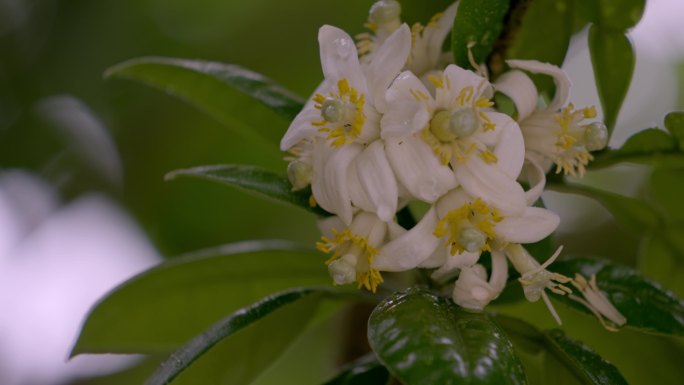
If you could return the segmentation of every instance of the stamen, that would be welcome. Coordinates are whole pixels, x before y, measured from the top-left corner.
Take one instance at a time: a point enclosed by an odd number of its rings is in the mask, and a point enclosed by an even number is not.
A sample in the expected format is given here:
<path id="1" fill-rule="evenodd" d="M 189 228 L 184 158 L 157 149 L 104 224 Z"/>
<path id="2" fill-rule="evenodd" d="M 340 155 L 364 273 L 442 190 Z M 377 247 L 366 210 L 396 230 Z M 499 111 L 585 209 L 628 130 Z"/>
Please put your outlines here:
<path id="1" fill-rule="evenodd" d="M 491 208 L 478 197 L 475 201 L 467 203 L 457 209 L 449 211 L 438 223 L 433 234 L 437 237 L 447 237 L 447 244 L 450 245 L 450 254 L 453 255 L 466 251 L 473 252 L 492 251 L 489 242 L 493 240 L 496 236 L 494 229 L 495 224 L 503 220 L 497 209 Z"/>
<path id="2" fill-rule="evenodd" d="M 355 88 L 351 87 L 346 79 L 340 79 L 337 84 L 337 93 L 333 92 L 329 92 L 329 97 L 326 97 L 319 93 L 314 96 L 315 108 L 321 110 L 321 116 L 323 120 L 311 123 L 313 126 L 318 127 L 319 132 L 327 133 L 327 139 L 333 147 L 340 147 L 345 144 L 355 142 L 361 135 L 365 119 L 363 112 L 363 108 L 365 103 L 365 94 L 359 94 Z"/>

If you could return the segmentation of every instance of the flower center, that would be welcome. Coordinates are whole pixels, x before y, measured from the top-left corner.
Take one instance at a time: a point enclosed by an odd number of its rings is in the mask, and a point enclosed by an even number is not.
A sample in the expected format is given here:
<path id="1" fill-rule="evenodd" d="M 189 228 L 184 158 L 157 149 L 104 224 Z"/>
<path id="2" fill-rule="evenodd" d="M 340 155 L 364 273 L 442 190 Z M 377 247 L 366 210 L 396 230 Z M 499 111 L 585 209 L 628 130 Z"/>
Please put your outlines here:
<path id="1" fill-rule="evenodd" d="M 326 133 L 327 139 L 333 147 L 340 147 L 345 144 L 355 142 L 361 135 L 365 118 L 363 111 L 365 100 L 364 94 L 359 94 L 355 88 L 351 87 L 346 79 L 340 79 L 337 84 L 337 92 L 330 92 L 327 97 L 319 93 L 314 96 L 315 108 L 321 110 L 321 114 L 322 120 L 311 124 L 318 127 L 319 132 Z"/>
<path id="2" fill-rule="evenodd" d="M 374 258 L 378 251 L 377 249 L 369 244 L 367 238 L 353 233 L 349 228 L 341 232 L 333 229 L 334 238 L 322 237 L 322 242 L 318 242 L 316 246 L 321 252 L 334 254 L 326 261 L 330 273 L 333 279 L 336 284 L 345 284 L 353 281 L 351 278 L 354 273 L 359 288 L 364 288 L 375 293 L 379 284 L 383 282 L 383 278 L 378 270 L 371 267 Z"/>
<path id="3" fill-rule="evenodd" d="M 583 176 L 587 165 L 594 157 L 588 152 L 603 149 L 608 143 L 608 130 L 603 122 L 595 122 L 584 124 L 584 120 L 597 117 L 595 107 L 588 107 L 578 110 L 574 110 L 574 106 L 571 102 L 567 107 L 553 117 L 560 128 L 557 132 L 556 144 L 554 153 L 548 154 L 554 161 L 557 167 L 556 172 L 579 177 Z"/>
<path id="4" fill-rule="evenodd" d="M 473 134 L 479 126 L 479 118 L 477 113 L 473 108 L 467 107 L 460 107 L 450 111 L 441 111 L 436 113 L 430 123 L 430 130 L 441 142 L 449 142 L 467 137 Z"/>
<path id="5" fill-rule="evenodd" d="M 449 211 L 438 223 L 434 232 L 434 236 L 441 237 L 447 236 L 447 242 L 450 246 L 450 254 L 453 255 L 466 251 L 473 252 L 491 251 L 490 243 L 496 236 L 494 226 L 503 219 L 496 208 L 492 208 L 479 198 L 475 200 L 467 203 L 457 209 Z"/>

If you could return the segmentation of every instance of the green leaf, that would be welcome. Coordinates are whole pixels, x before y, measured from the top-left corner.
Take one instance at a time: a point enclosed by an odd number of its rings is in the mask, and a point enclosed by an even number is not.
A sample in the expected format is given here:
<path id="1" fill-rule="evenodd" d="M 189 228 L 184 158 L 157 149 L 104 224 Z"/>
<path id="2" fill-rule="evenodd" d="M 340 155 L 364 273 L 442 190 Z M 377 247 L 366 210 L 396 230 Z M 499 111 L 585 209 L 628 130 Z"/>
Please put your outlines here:
<path id="1" fill-rule="evenodd" d="M 672 136 L 677 142 L 678 146 L 680 150 L 684 150 L 684 112 L 680 111 L 672 112 L 666 115 L 664 122 L 666 129 L 670 132 Z"/>
<path id="2" fill-rule="evenodd" d="M 503 20 L 509 6 L 509 0 L 461 0 L 459 6 L 452 31 L 451 47 L 454 58 L 456 64 L 463 68 L 472 69 L 468 56 L 468 45 L 473 43 L 472 52 L 475 62 L 479 64 L 485 61 L 492 50 L 493 45 L 503 30 Z"/>
<path id="3" fill-rule="evenodd" d="M 469 312 L 461 309 L 448 299 L 439 297 L 423 288 L 411 288 L 386 298 L 371 314 L 368 333 L 370 345 L 380 360 L 396 378 L 406 385 L 437 384 L 525 384 L 526 380 L 521 363 L 514 353 L 512 344 L 500 328 L 484 313 Z"/>
<path id="4" fill-rule="evenodd" d="M 222 183 L 278 201 L 288 203 L 307 210 L 320 216 L 330 216 L 331 214 L 317 206 L 313 207 L 308 203 L 312 193 L 309 188 L 292 192 L 292 186 L 288 178 L 255 166 L 226 164 L 228 165 L 215 165 L 176 170 L 167 174 L 165 180 L 173 180 L 180 177 L 190 177 L 204 179 Z"/>
<path id="5" fill-rule="evenodd" d="M 674 138 L 665 131 L 655 128 L 650 128 L 641 131 L 633 135 L 624 143 L 622 147 L 616 150 L 605 150 L 594 154 L 595 159 L 589 165 L 589 169 L 597 169 L 610 166 L 622 162 L 626 162 L 680 167 L 684 166 L 684 153 L 677 149 L 677 144 Z"/>
<path id="6" fill-rule="evenodd" d="M 660 217 L 657 212 L 644 201 L 637 199 L 579 184 L 549 184 L 549 188 L 557 191 L 577 194 L 585 196 L 596 200 L 604 206 L 615 218 L 621 225 L 637 234 L 641 235 L 645 232 L 652 231 L 660 226 L 661 222 Z"/>
<path id="7" fill-rule="evenodd" d="M 573 0 L 560 0 L 556 1 L 532 1 L 527 8 L 519 26 L 512 39 L 512 43 L 506 53 L 506 59 L 531 59 L 554 64 L 559 66 L 563 63 L 569 44 L 572 33 L 573 21 Z M 537 87 L 548 95 L 553 96 L 554 84 L 551 78 L 546 76 L 531 75 Z"/>
<path id="8" fill-rule="evenodd" d="M 589 31 L 589 46 L 596 84 L 603 110 L 605 123 L 611 133 L 616 122 L 619 111 L 630 85 L 635 63 L 635 57 L 632 45 L 628 38 L 623 33 L 603 29 L 594 24 Z"/>
<path id="9" fill-rule="evenodd" d="M 214 324 L 202 333 L 194 337 L 169 357 L 145 383 L 147 385 L 165 385 L 170 383 L 194 362 L 213 349 L 217 344 L 275 312 L 285 306 L 322 291 L 306 289 L 294 289 L 285 292 L 269 296 L 254 304 L 238 311 Z M 247 354 L 224 356 L 223 369 L 214 374 L 220 377 L 224 383 L 246 384 L 265 367 L 273 361 L 289 344 L 290 338 L 279 339 L 275 334 L 285 334 L 289 337 L 293 337 L 295 330 L 287 330 L 287 325 L 299 329 L 309 321 L 321 296 L 317 296 L 311 300 L 298 305 L 295 312 L 291 307 L 287 312 L 295 317 L 292 323 L 283 322 L 285 310 L 278 314 L 278 328 L 276 333 L 262 325 L 258 324 L 253 326 L 260 331 L 254 334 L 261 335 L 262 345 L 260 350 L 258 344 L 253 344 L 253 348 Z M 240 361 L 245 360 L 245 356 L 250 356 L 252 370 L 229 370 L 239 368 Z M 226 381 L 227 374 L 233 377 L 231 382 Z M 193 376 L 193 381 L 197 382 L 198 378 Z"/>
<path id="10" fill-rule="evenodd" d="M 646 276 L 657 281 L 680 297 L 684 296 L 684 251 L 677 248 L 669 238 L 667 232 L 664 234 L 656 234 L 644 240 L 639 255 L 639 270 Z M 679 235 L 684 231 L 684 226 L 679 226 L 674 229 Z"/>
<path id="11" fill-rule="evenodd" d="M 326 382 L 324 385 L 380 385 L 387 384 L 389 380 L 389 374 L 386 368 L 382 366 L 373 354 L 368 354 L 347 365 L 345 368 L 332 379 Z"/>
<path id="12" fill-rule="evenodd" d="M 550 270 L 571 277 L 578 273 L 588 278 L 595 274 L 598 286 L 607 296 L 610 301 L 627 319 L 626 326 L 648 332 L 684 336 L 684 302 L 679 299 L 672 293 L 666 290 L 659 284 L 646 278 L 634 269 L 605 260 L 586 258 L 574 258 L 569 260 L 559 261 L 553 264 Z M 571 300 L 566 296 L 559 296 L 554 297 L 583 311 L 590 312 L 583 306 Z"/>
<path id="13" fill-rule="evenodd" d="M 244 241 L 169 260 L 129 280 L 112 291 L 91 310 L 71 355 L 90 353 L 168 353 L 190 338 L 221 318 L 264 297 L 270 293 L 296 287 L 329 286 L 330 281 L 321 255 L 310 248 L 289 241 Z"/>
<path id="14" fill-rule="evenodd" d="M 599 1 L 595 1 L 594 4 L 598 11 L 596 20 L 592 20 L 603 28 L 613 30 L 618 32 L 622 32 L 636 25 L 641 18 L 645 7 L 645 0 L 603 0 Z"/>
<path id="15" fill-rule="evenodd" d="M 526 373 L 538 383 L 549 383 L 553 379 L 555 383 L 558 383 L 560 371 L 556 368 L 565 368 L 579 383 L 589 385 L 611 385 L 628 384 L 615 365 L 608 362 L 587 346 L 567 336 L 560 330 L 555 329 L 542 332 L 538 330 L 532 325 L 516 318 L 498 315 L 494 321 L 501 326 L 511 338 L 517 351 L 521 353 L 521 357 L 525 365 Z M 541 365 L 538 360 L 539 355 L 543 356 Z"/>
<path id="16" fill-rule="evenodd" d="M 285 129 L 285 121 L 280 127 L 274 118 L 280 116 L 289 121 L 300 111 L 304 103 L 301 98 L 283 88 L 264 76 L 236 65 L 196 60 L 155 57 L 144 57 L 127 61 L 110 68 L 105 73 L 105 78 L 123 78 L 133 80 L 161 90 L 186 101 L 208 114 L 246 138 L 259 142 L 279 140 Z"/>
<path id="17" fill-rule="evenodd" d="M 655 167 L 652 172 L 649 183 L 649 192 L 656 205 L 660 207 L 664 216 L 672 221 L 684 221 L 684 187 L 684 169 L 674 169 Z"/>

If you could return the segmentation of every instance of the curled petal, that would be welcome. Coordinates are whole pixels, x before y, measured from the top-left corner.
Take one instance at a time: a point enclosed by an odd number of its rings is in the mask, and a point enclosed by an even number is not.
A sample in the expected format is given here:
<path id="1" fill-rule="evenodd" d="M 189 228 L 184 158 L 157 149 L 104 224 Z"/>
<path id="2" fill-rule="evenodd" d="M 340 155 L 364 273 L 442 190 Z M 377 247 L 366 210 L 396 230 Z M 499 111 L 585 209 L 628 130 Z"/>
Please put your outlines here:
<path id="1" fill-rule="evenodd" d="M 427 125 L 430 118 L 430 114 L 423 104 L 417 101 L 404 99 L 396 101 L 390 104 L 387 113 L 383 115 L 381 122 L 381 137 L 386 139 L 392 137 L 401 137 L 409 135 L 419 131 Z"/>
<path id="2" fill-rule="evenodd" d="M 430 147 L 421 139 L 412 135 L 401 138 L 391 138 L 386 141 L 386 153 L 395 174 L 400 183 L 415 197 L 426 202 L 433 202 L 448 191 L 457 185 L 453 172 L 449 167 L 441 164 Z"/>
<path id="3" fill-rule="evenodd" d="M 530 187 L 525 193 L 525 195 L 528 206 L 532 206 L 540 197 L 544 189 L 546 180 L 544 171 L 536 161 L 530 160 L 526 160 L 521 173 L 521 178 L 529 183 Z"/>
<path id="4" fill-rule="evenodd" d="M 365 194 L 372 203 L 379 218 L 386 222 L 391 221 L 397 209 L 398 197 L 398 190 L 397 183 L 390 165 L 386 157 L 383 142 L 378 140 L 368 146 L 356 159 L 356 171 L 358 179 Z"/>
<path id="5" fill-rule="evenodd" d="M 349 166 L 352 161 L 362 150 L 362 146 L 357 144 L 351 144 L 343 146 L 339 148 L 332 148 L 323 140 L 317 140 L 314 144 L 314 155 L 312 183 L 312 193 L 317 203 L 324 209 L 339 216 L 348 225 L 352 219 L 352 206 L 347 184 Z"/>
<path id="6" fill-rule="evenodd" d="M 455 173 L 458 181 L 466 192 L 470 195 L 475 197 L 479 197 L 489 204 L 496 207 L 505 215 L 521 215 L 527 206 L 523 189 L 516 181 L 508 176 L 497 164 L 489 164 L 485 162 L 477 156 L 471 156 L 465 163 L 459 164 L 455 168 Z"/>
<path id="7" fill-rule="evenodd" d="M 445 263 L 438 269 L 434 271 L 431 277 L 438 282 L 443 282 L 447 280 L 452 276 L 460 269 L 473 266 L 478 260 L 480 256 L 480 253 L 466 252 L 451 255 L 447 255 Z"/>
<path id="8" fill-rule="evenodd" d="M 347 79 L 352 87 L 356 88 L 360 93 L 366 93 L 366 87 L 365 79 L 358 58 L 357 50 L 354 42 L 350 36 L 341 29 L 328 25 L 324 25 L 319 30 L 318 38 L 320 49 L 320 54 L 322 69 L 326 80 L 336 84 L 338 80 Z"/>
<path id="9" fill-rule="evenodd" d="M 515 70 L 511 70 L 500 76 L 495 83 L 495 89 L 507 96 L 512 100 L 516 108 L 518 115 L 518 121 L 523 120 L 530 115 L 536 110 L 538 95 L 536 87 L 530 78 L 521 71 Z"/>
<path id="10" fill-rule="evenodd" d="M 373 263 L 374 268 L 384 271 L 403 271 L 414 268 L 431 256 L 440 243 L 440 239 L 434 236 L 433 233 L 438 221 L 435 209 L 431 208 L 419 222 L 419 223 L 410 230 L 385 245 L 376 256 Z"/>
<path id="11" fill-rule="evenodd" d="M 546 109 L 553 111 L 557 111 L 558 110 L 567 103 L 570 93 L 571 83 L 565 72 L 558 67 L 548 63 L 544 63 L 534 60 L 508 60 L 507 63 L 510 67 L 525 70 L 534 73 L 544 74 L 552 77 L 556 86 L 556 92 L 553 99 Z"/>
<path id="12" fill-rule="evenodd" d="M 431 34 L 430 34 L 427 46 L 427 57 L 434 61 L 433 65 L 436 65 L 438 60 L 441 56 L 443 44 L 445 39 L 452 29 L 458 6 L 458 2 L 453 2 L 443 13 L 436 25 L 425 27 L 431 29 Z"/>
<path id="13" fill-rule="evenodd" d="M 502 239 L 511 243 L 533 243 L 541 240 L 552 233 L 557 227 L 560 221 L 558 215 L 549 210 L 536 207 L 527 207 L 523 215 L 515 217 L 516 216 L 506 217 L 496 225 L 495 231 Z"/>
<path id="14" fill-rule="evenodd" d="M 373 59 L 367 69 L 367 77 L 369 92 L 372 98 L 372 102 L 379 112 L 384 112 L 386 104 L 385 99 L 385 94 L 392 82 L 405 64 L 411 49 L 411 32 L 406 24 L 402 24 L 380 47 L 374 54 Z"/>

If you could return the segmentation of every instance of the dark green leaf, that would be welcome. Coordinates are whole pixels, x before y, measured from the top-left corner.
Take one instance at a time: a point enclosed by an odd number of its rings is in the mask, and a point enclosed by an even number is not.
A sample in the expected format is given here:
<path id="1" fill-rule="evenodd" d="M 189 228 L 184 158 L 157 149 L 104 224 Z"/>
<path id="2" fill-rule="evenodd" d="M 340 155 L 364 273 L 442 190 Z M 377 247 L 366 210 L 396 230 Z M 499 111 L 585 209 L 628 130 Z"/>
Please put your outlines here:
<path id="1" fill-rule="evenodd" d="M 645 7 L 645 0 L 602 0 L 598 1 L 594 1 L 594 6 L 598 8 L 597 20 L 592 20 L 603 28 L 613 30 L 618 32 L 622 32 L 636 25 L 641 18 Z"/>
<path id="2" fill-rule="evenodd" d="M 664 124 L 666 128 L 671 134 L 673 138 L 677 141 L 678 146 L 680 150 L 684 150 L 684 112 L 678 111 L 669 113 L 665 118 Z"/>
<path id="3" fill-rule="evenodd" d="M 535 382 L 544 384 L 549 382 L 553 379 L 556 384 L 562 377 L 560 369 L 566 369 L 570 378 L 571 374 L 579 383 L 589 385 L 618 385 L 627 383 L 617 368 L 612 364 L 608 362 L 587 346 L 567 336 L 561 331 L 556 329 L 542 332 L 538 330 L 532 325 L 519 319 L 500 315 L 496 317 L 495 322 L 501 326 L 510 337 L 514 344 L 516 351 L 520 352 L 528 376 L 536 380 Z M 541 354 L 541 363 L 539 359 Z"/>
<path id="4" fill-rule="evenodd" d="M 655 234 L 651 237 L 645 239 L 643 244 L 639 251 L 639 270 L 646 276 L 657 281 L 680 297 L 684 296 L 684 251 L 677 247 L 668 236 L 668 231 L 664 234 Z M 680 237 L 684 230 L 683 226 L 673 228 Z"/>
<path id="5" fill-rule="evenodd" d="M 181 177 L 190 177 L 204 179 L 218 182 L 232 186 L 270 198 L 300 207 L 321 216 L 327 216 L 332 215 L 317 206 L 311 207 L 309 201 L 311 194 L 310 188 L 292 192 L 292 186 L 287 178 L 256 166 L 244 165 L 228 165 L 220 165 L 204 166 L 173 171 L 166 175 L 166 180 L 171 180 Z"/>
<path id="6" fill-rule="evenodd" d="M 589 46 L 596 84 L 603 109 L 605 123 L 611 133 L 630 84 L 635 63 L 635 57 L 632 45 L 623 32 L 617 32 L 603 29 L 594 24 L 589 30 Z"/>
<path id="7" fill-rule="evenodd" d="M 303 100 L 299 97 L 279 86 L 269 79 L 239 66 L 206 61 L 156 57 L 144 57 L 130 60 L 110 68 L 105 73 L 106 78 L 114 77 L 130 79 L 154 87 L 188 102 L 237 132 L 245 138 L 262 141 L 264 137 L 272 141 L 280 139 L 286 127 L 284 122 L 278 127 L 278 121 L 272 118 L 278 115 L 290 121 L 303 107 Z"/>
<path id="8" fill-rule="evenodd" d="M 169 352 L 222 317 L 250 304 L 271 293 L 294 287 L 329 286 L 330 282 L 323 262 L 324 258 L 312 249 L 287 241 L 245 241 L 183 257 L 174 258 L 129 280 L 111 292 L 91 310 L 72 354 L 87 353 L 142 353 Z"/>
<path id="9" fill-rule="evenodd" d="M 554 64 L 560 66 L 564 60 L 572 33 L 573 13 L 573 0 L 559 0 L 557 1 L 532 1 L 526 11 L 519 27 L 514 34 L 512 43 L 509 47 L 506 54 L 506 59 L 531 59 Z M 550 96 L 553 96 L 554 84 L 550 77 L 533 75 L 533 79 L 540 90 Z"/>
<path id="10" fill-rule="evenodd" d="M 634 269 L 604 260 L 585 258 L 574 258 L 554 263 L 550 270 L 572 277 L 578 273 L 588 278 L 595 274 L 599 288 L 606 293 L 609 300 L 627 319 L 626 326 L 649 332 L 684 336 L 684 302 L 679 299 L 672 293 L 664 289 L 657 283 L 646 278 Z M 589 311 L 565 296 L 555 296 L 555 297 L 584 311 Z"/>
<path id="11" fill-rule="evenodd" d="M 364 356 L 348 365 L 332 379 L 327 382 L 323 385 L 386 385 L 389 379 L 389 374 L 386 368 L 381 365 L 373 354 Z"/>
<path id="12" fill-rule="evenodd" d="M 503 30 L 503 20 L 509 6 L 509 0 L 461 0 L 459 6 L 457 15 L 454 21 L 451 46 L 456 64 L 463 68 L 472 69 L 468 56 L 468 45 L 473 42 L 472 51 L 475 62 L 479 64 L 484 62 L 492 50 L 493 45 Z"/>
<path id="13" fill-rule="evenodd" d="M 645 202 L 641 200 L 579 184 L 561 184 L 563 185 L 550 184 L 549 188 L 557 191 L 577 194 L 589 197 L 596 200 L 604 206 L 615 218 L 619 223 L 628 229 L 640 235 L 648 231 L 652 231 L 659 226 L 661 222 L 658 213 Z"/>
<path id="14" fill-rule="evenodd" d="M 168 358 L 147 381 L 145 385 L 165 385 L 171 382 L 195 361 L 211 350 L 218 343 L 283 307 L 319 291 L 308 289 L 295 289 L 270 296 L 246 308 L 240 310 L 214 324 L 205 331 L 190 340 Z M 292 334 L 292 330 L 284 330 L 281 322 L 276 333 L 271 333 L 262 326 L 256 325 L 264 335 L 261 342 L 262 345 L 269 345 L 269 354 L 265 355 L 271 359 L 258 363 L 267 366 L 274 357 L 288 345 L 288 341 L 274 350 L 272 334 Z M 311 301 L 303 306 L 297 306 L 297 324 L 306 324 L 315 309 L 316 301 Z M 238 384 L 245 384 L 254 373 L 250 373 L 246 375 L 235 375 Z M 240 361 L 240 356 L 224 357 L 234 364 Z M 225 364 L 225 373 L 218 373 L 222 377 L 231 372 Z M 256 356 L 255 348 L 244 354 Z M 279 323 L 283 319 L 282 314 L 278 314 Z M 259 345 L 253 347 L 258 349 Z"/>
<path id="15" fill-rule="evenodd" d="M 613 165 L 621 162 L 625 162 L 672 166 L 684 166 L 684 154 L 677 149 L 677 144 L 674 138 L 665 131 L 655 128 L 650 128 L 641 131 L 633 135 L 624 143 L 622 147 L 616 150 L 605 150 L 594 154 L 595 160 L 589 164 L 589 168 L 596 169 Z"/>
<path id="16" fill-rule="evenodd" d="M 520 362 L 514 353 L 511 343 L 499 327 L 484 313 L 469 312 L 461 309 L 449 299 L 439 297 L 424 289 L 412 288 L 388 297 L 370 314 L 368 335 L 370 344 L 381 362 L 389 369 L 391 373 L 406 385 L 493 384 L 526 384 L 526 379 Z"/>

